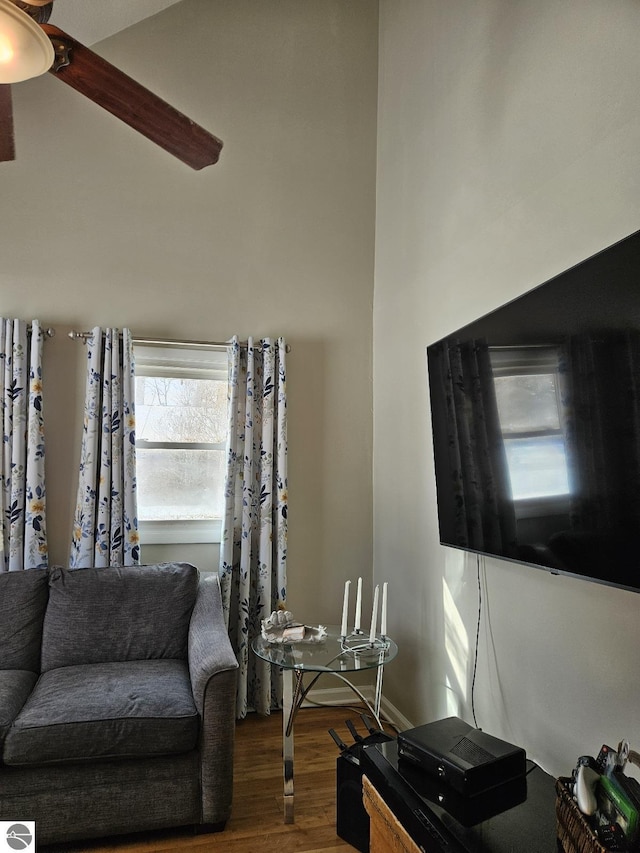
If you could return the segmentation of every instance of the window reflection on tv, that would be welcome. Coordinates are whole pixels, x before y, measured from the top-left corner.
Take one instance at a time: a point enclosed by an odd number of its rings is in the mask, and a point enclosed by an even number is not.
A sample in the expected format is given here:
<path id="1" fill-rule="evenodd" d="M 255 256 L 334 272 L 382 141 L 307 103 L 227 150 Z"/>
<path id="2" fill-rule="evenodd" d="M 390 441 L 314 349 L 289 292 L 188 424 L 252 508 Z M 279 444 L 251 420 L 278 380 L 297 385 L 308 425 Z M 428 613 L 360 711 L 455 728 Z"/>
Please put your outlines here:
<path id="1" fill-rule="evenodd" d="M 440 539 L 443 544 L 634 590 L 640 590 L 640 247 L 640 231 L 614 245 L 427 348 Z"/>

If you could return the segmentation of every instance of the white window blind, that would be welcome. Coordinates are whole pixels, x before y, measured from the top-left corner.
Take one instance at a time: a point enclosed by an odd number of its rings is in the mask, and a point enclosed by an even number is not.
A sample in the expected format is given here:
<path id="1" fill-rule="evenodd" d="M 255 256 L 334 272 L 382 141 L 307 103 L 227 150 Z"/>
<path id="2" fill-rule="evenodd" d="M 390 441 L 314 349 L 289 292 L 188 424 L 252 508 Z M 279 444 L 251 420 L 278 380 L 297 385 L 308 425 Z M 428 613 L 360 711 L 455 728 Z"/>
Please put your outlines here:
<path id="1" fill-rule="evenodd" d="M 183 347 L 167 347 L 137 344 L 134 348 L 136 383 L 136 445 L 139 523 L 142 544 L 219 542 L 226 464 L 227 422 L 227 352 L 223 351 Z"/>

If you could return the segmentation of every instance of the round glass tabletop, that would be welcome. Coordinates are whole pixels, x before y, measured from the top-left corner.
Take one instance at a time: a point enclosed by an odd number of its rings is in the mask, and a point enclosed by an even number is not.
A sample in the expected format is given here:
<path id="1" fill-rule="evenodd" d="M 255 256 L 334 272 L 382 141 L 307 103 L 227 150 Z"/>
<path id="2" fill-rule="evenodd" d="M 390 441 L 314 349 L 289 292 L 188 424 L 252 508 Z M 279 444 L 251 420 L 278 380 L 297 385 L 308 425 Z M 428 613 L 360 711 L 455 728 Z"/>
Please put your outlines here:
<path id="1" fill-rule="evenodd" d="M 318 642 L 272 643 L 265 640 L 261 635 L 253 640 L 252 649 L 258 657 L 272 664 L 288 669 L 315 672 L 330 672 L 343 673 L 377 668 L 386 664 L 396 657 L 398 649 L 394 641 L 386 637 L 383 642 L 379 634 L 376 638 L 376 643 L 373 647 L 369 646 L 369 632 L 356 636 L 352 634 L 347 639 L 349 650 L 342 650 L 340 626 L 326 626 L 326 637 Z"/>

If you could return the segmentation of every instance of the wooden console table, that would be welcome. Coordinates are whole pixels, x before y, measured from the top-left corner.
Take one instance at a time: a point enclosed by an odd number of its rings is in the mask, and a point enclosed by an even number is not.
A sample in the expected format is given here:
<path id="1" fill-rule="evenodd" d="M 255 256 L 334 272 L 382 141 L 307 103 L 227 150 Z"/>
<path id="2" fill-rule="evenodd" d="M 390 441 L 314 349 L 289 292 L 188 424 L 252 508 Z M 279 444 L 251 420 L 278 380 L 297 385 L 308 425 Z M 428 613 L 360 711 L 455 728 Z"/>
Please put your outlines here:
<path id="1" fill-rule="evenodd" d="M 363 775 L 363 800 L 366 811 L 370 819 L 370 853 L 421 853 L 420 849 L 413 841 L 367 777 Z"/>

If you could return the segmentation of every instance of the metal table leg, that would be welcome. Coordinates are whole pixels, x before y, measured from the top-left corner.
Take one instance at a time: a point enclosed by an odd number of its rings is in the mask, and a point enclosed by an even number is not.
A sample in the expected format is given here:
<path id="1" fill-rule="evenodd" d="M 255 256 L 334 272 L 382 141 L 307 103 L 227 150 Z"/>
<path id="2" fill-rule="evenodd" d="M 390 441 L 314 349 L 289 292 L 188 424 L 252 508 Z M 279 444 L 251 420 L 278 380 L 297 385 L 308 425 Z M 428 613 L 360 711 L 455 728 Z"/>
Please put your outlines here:
<path id="1" fill-rule="evenodd" d="M 289 726 L 288 722 L 293 710 L 292 700 L 293 696 L 293 670 L 284 670 L 283 675 L 283 764 L 284 786 L 284 823 L 294 823 L 294 779 L 293 775 L 294 745 L 292 728 L 288 733 Z"/>
<path id="2" fill-rule="evenodd" d="M 351 683 L 342 673 L 334 671 L 317 672 L 305 689 L 303 680 L 304 671 L 300 669 L 283 668 L 283 749 L 284 805 L 284 824 L 294 823 L 294 724 L 295 718 L 308 693 L 322 674 L 331 674 L 343 681 L 361 700 L 373 714 L 379 728 L 383 729 L 380 717 L 380 711 L 384 663 L 384 651 L 381 651 L 377 670 L 375 696 L 373 706 L 356 686 Z"/>
<path id="3" fill-rule="evenodd" d="M 299 670 L 285 669 L 283 673 L 283 765 L 284 787 L 284 823 L 294 823 L 294 737 L 293 726 L 296 713 L 303 699 L 303 673 Z M 294 685 L 294 673 L 295 675 L 295 688 Z"/>
<path id="4" fill-rule="evenodd" d="M 384 652 L 381 652 L 378 665 L 376 679 L 376 684 L 374 705 L 375 709 L 375 715 L 379 728 L 383 729 L 380 719 L 380 709 L 382 694 L 382 688 L 384 668 Z"/>

